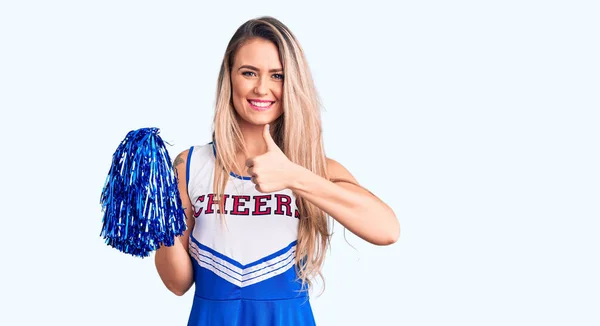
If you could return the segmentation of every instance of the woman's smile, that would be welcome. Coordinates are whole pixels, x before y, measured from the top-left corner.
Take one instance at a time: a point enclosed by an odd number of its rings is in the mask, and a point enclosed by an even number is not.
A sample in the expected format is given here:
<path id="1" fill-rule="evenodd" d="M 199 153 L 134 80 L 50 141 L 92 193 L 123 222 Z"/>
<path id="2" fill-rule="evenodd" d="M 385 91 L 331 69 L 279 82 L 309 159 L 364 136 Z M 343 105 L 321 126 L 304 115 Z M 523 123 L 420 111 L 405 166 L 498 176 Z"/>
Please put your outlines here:
<path id="1" fill-rule="evenodd" d="M 247 99 L 248 103 L 249 103 L 251 108 L 257 111 L 263 111 L 267 110 L 272 107 L 275 102 L 275 101 L 264 100 L 252 99 Z"/>

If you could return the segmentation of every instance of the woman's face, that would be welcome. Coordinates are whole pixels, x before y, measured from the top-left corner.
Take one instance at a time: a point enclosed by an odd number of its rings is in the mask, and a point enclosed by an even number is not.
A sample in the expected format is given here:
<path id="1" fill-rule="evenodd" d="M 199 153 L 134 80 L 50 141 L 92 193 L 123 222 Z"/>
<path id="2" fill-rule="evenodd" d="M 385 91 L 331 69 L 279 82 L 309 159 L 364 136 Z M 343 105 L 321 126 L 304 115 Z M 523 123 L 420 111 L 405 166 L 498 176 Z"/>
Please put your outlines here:
<path id="1" fill-rule="evenodd" d="M 283 89 L 283 71 L 276 45 L 264 39 L 257 38 L 249 41 L 240 47 L 235 55 L 231 73 L 233 104 L 235 109 L 242 121 L 252 125 L 264 125 L 272 122 L 281 116 L 283 112 L 281 101 Z"/>

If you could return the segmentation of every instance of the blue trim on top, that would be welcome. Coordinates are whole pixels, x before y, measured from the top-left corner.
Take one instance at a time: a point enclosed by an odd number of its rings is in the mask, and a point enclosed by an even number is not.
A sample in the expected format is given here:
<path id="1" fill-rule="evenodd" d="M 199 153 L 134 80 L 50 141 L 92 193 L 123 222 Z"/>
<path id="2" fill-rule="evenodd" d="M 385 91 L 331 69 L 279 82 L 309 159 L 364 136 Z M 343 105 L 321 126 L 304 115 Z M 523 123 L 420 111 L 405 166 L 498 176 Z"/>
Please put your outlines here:
<path id="1" fill-rule="evenodd" d="M 277 271 L 284 268 L 290 269 L 291 267 L 286 264 L 276 268 L 277 269 L 270 270 L 265 273 L 248 278 L 243 281 L 245 282 L 261 277 L 269 274 L 273 274 Z M 253 271 L 256 272 L 258 271 Z M 273 265 L 275 265 L 274 263 Z M 266 268 L 268 267 L 264 267 Z M 264 268 L 263 269 L 260 270 L 263 270 Z M 248 274 L 250 274 L 249 272 Z"/>
<path id="2" fill-rule="evenodd" d="M 251 180 L 252 178 L 253 177 L 247 176 L 241 176 L 237 174 L 233 173 L 235 172 L 230 172 L 230 176 L 234 177 L 238 179 L 245 180 Z M 212 144 L 213 152 L 213 153 L 216 159 L 216 147 L 215 143 L 211 141 L 209 144 Z"/>
<path id="3" fill-rule="evenodd" d="M 192 235 L 190 235 L 190 239 L 198 246 L 198 248 L 206 251 L 211 253 L 215 256 L 224 260 L 239 268 L 243 269 L 251 267 L 259 264 L 279 256 L 290 250 L 293 246 L 297 244 L 297 240 L 292 241 L 289 245 L 282 249 L 278 251 L 251 263 L 244 265 L 237 261 L 213 249 L 202 244 Z"/>
<path id="4" fill-rule="evenodd" d="M 216 147 L 214 143 L 214 142 L 213 143 L 212 141 L 208 143 L 212 145 L 213 153 L 216 159 Z"/>
<path id="5" fill-rule="evenodd" d="M 259 264 L 274 258 L 283 254 L 289 250 L 292 247 L 297 244 L 297 240 L 294 240 L 294 241 L 284 248 L 270 255 L 260 259 L 254 262 L 244 265 L 244 268 L 248 268 Z"/>
<path id="6" fill-rule="evenodd" d="M 238 175 L 233 172 L 230 172 L 230 176 L 243 180 L 251 180 L 252 178 L 248 176 L 242 176 Z"/>
<path id="7" fill-rule="evenodd" d="M 190 173 L 189 175 L 190 167 L 191 157 L 193 152 L 194 146 L 191 146 L 189 150 L 189 151 L 186 164 L 186 187 L 189 187 L 189 183 Z"/>
<path id="8" fill-rule="evenodd" d="M 282 262 L 287 260 L 291 257 L 292 257 L 296 254 L 296 250 L 293 250 L 285 257 L 275 262 L 265 266 L 259 269 L 247 272 L 241 276 L 245 276 L 251 274 L 260 272 L 266 269 L 269 269 L 268 271 L 257 276 L 247 279 L 243 280 L 246 281 L 275 272 L 283 267 L 285 267 L 289 264 L 285 264 L 275 269 L 270 269 L 269 268 Z"/>
<path id="9" fill-rule="evenodd" d="M 196 259 L 192 259 L 194 266 L 194 276 L 196 284 L 195 298 L 207 298 L 220 305 L 225 303 L 225 300 L 249 300 L 245 302 L 277 300 L 269 303 L 269 305 L 285 302 L 289 299 L 300 298 L 306 299 L 308 296 L 308 287 L 303 288 L 301 282 L 298 278 L 297 269 L 291 266 L 285 271 L 278 269 L 279 275 L 270 275 L 265 279 L 250 285 L 244 285 L 240 286 L 231 282 L 220 275 L 208 268 L 200 266 Z M 281 323 L 276 323 L 276 325 L 281 325 Z M 268 308 L 269 312 L 272 307 Z"/>

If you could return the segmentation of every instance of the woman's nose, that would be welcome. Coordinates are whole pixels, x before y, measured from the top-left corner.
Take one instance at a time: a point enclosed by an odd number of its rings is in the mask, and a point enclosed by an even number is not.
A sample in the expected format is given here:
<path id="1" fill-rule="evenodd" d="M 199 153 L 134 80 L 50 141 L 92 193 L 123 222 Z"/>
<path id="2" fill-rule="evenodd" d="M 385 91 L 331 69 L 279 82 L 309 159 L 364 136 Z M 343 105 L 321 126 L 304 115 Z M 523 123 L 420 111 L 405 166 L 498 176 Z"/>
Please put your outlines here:
<path id="1" fill-rule="evenodd" d="M 258 95 L 265 95 L 267 94 L 267 90 L 266 83 L 261 77 L 257 83 L 257 84 L 254 89 L 254 92 Z"/>

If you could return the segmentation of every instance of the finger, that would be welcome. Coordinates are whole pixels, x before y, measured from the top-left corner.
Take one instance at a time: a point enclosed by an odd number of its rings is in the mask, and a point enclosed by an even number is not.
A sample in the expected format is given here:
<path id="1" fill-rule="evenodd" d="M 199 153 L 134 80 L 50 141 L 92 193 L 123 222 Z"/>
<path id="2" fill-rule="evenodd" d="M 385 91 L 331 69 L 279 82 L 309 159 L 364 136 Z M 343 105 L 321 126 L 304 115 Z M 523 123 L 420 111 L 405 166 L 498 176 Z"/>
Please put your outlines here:
<path id="1" fill-rule="evenodd" d="M 273 139 L 270 132 L 270 125 L 268 124 L 266 124 L 264 128 L 263 135 L 265 142 L 267 146 L 267 150 L 270 151 L 274 150 L 279 149 L 279 148 Z"/>

